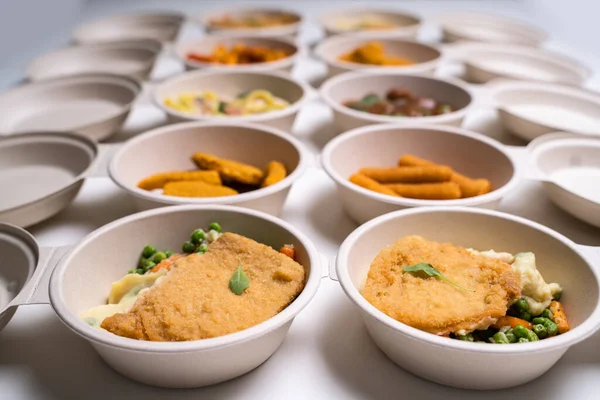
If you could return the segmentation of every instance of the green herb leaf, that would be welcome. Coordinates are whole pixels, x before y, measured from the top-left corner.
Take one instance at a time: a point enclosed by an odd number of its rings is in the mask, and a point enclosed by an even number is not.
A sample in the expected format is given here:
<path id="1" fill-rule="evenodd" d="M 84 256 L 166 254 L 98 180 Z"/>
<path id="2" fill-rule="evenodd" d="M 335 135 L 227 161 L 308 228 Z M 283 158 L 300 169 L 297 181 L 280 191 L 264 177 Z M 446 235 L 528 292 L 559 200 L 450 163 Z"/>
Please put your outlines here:
<path id="1" fill-rule="evenodd" d="M 475 290 L 465 288 L 460 286 L 444 276 L 444 275 L 435 268 L 431 264 L 427 263 L 421 263 L 410 266 L 402 268 L 404 272 L 423 272 L 428 275 L 434 277 L 438 277 L 449 283 L 455 287 L 463 290 L 471 292 L 475 292 Z"/>
<path id="2" fill-rule="evenodd" d="M 241 295 L 249 286 L 249 280 L 244 272 L 240 263 L 237 268 L 229 282 L 229 286 L 233 293 L 237 295 Z"/>

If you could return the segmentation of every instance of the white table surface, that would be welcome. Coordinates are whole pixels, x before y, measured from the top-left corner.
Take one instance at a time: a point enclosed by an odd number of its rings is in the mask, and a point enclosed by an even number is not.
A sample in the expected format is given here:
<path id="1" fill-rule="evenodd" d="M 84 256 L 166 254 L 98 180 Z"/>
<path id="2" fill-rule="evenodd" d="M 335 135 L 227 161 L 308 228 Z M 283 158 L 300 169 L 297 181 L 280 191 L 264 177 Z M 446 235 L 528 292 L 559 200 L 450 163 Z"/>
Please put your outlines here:
<path id="1" fill-rule="evenodd" d="M 184 390 L 169 390 L 138 384 L 116 373 L 102 361 L 89 344 L 62 325 L 49 305 L 21 307 L 9 324 L 0 334 L 0 399 L 115 399 L 119 398 L 174 399 L 222 398 L 245 399 L 318 399 L 357 398 L 372 399 L 400 398 L 489 399 L 600 399 L 600 333 L 569 350 L 553 369 L 538 380 L 518 388 L 484 393 L 450 388 L 428 382 L 399 369 L 379 351 L 370 339 L 358 314 L 337 283 L 325 278 L 314 300 L 295 320 L 283 345 L 264 365 L 240 378 L 207 388 Z M 323 255 L 334 256 L 341 242 L 356 226 L 343 212 L 332 181 L 320 170 L 312 167 L 293 187 L 281 217 L 308 233 Z M 89 178 L 70 207 L 49 220 L 29 229 L 43 247 L 73 244 L 98 227 L 135 211 L 132 200 L 107 178 Z M 504 200 L 500 209 L 545 224 L 581 244 L 600 246 L 600 230 L 576 220 L 550 203 L 536 183 L 526 182 Z M 302 110 L 294 133 L 316 153 L 334 135 L 330 127 L 331 116 L 326 106 L 316 99 Z M 495 10 L 535 21 L 531 5 L 512 1 L 490 1 L 475 7 L 473 2 L 444 1 L 440 2 L 407 2 L 407 8 L 426 14 L 430 11 L 473 9 Z M 162 121 L 163 115 L 151 106 L 143 105 L 135 109 L 123 130 L 114 140 L 122 140 Z M 510 144 L 521 143 L 501 130 L 490 111 L 470 116 L 464 125 Z M 140 8 L 149 2 L 92 2 L 84 17 L 89 18 L 108 13 Z M 324 71 L 314 60 L 303 60 L 295 73 L 298 78 L 306 78 Z M 157 68 L 157 73 L 175 71 L 181 67 L 165 59 Z M 199 11 L 191 2 L 173 2 L 173 7 L 185 11 Z M 187 26 L 182 37 L 198 36 L 199 30 Z M 599 60 L 589 56 L 584 59 L 599 73 Z M 309 2 L 307 15 L 312 16 L 322 5 Z M 557 40 L 552 40 L 548 47 L 567 50 Z M 316 33 L 315 27 L 307 27 L 307 36 Z"/>

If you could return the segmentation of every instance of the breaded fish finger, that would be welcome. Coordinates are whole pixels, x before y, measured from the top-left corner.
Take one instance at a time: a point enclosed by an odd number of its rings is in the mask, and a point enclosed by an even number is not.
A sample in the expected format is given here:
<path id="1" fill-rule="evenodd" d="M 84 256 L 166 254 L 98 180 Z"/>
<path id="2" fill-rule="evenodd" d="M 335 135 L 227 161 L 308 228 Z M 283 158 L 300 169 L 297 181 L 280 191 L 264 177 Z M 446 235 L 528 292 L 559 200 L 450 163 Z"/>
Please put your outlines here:
<path id="1" fill-rule="evenodd" d="M 490 181 L 486 179 L 472 179 L 455 171 L 454 170 L 450 179 L 451 181 L 456 183 L 460 186 L 462 198 L 472 197 L 485 194 L 491 191 L 492 186 Z M 400 166 L 435 166 L 437 164 L 410 154 L 405 154 L 399 159 L 398 164 Z"/>
<path id="2" fill-rule="evenodd" d="M 271 161 L 267 166 L 265 173 L 265 177 L 260 187 L 266 187 L 274 184 L 284 179 L 287 175 L 286 169 L 284 165 L 280 162 L 276 161 Z"/>
<path id="3" fill-rule="evenodd" d="M 402 197 L 427 200 L 444 200 L 457 199 L 461 198 L 461 193 L 459 185 L 453 182 L 443 182 L 441 183 L 404 184 L 387 184 L 386 187 L 392 190 Z"/>
<path id="4" fill-rule="evenodd" d="M 235 195 L 239 193 L 235 190 L 225 186 L 213 185 L 200 181 L 176 181 L 167 183 L 164 187 L 163 192 L 166 195 L 182 197 L 217 197 Z"/>
<path id="5" fill-rule="evenodd" d="M 383 194 L 390 195 L 390 196 L 399 197 L 399 195 L 393 190 L 364 175 L 360 174 L 354 174 L 348 179 L 353 183 L 364 188 Z"/>
<path id="6" fill-rule="evenodd" d="M 222 185 L 219 173 L 215 171 L 171 171 L 152 175 L 142 180 L 138 183 L 138 187 L 145 190 L 150 190 L 163 188 L 166 183 L 176 181 L 201 181 L 209 184 L 218 185 Z"/>
<path id="7" fill-rule="evenodd" d="M 361 168 L 358 172 L 371 178 L 381 183 L 415 183 L 438 182 L 442 182 L 450 180 L 453 172 L 451 168 L 444 166 L 401 166 L 403 167 L 379 168 Z"/>
<path id="8" fill-rule="evenodd" d="M 213 155 L 205 153 L 197 152 L 192 157 L 192 159 L 199 168 L 206 170 L 213 170 L 218 172 L 223 180 L 230 180 L 253 185 L 260 185 L 264 175 L 261 170 L 253 166 L 232 160 L 222 159 Z"/>

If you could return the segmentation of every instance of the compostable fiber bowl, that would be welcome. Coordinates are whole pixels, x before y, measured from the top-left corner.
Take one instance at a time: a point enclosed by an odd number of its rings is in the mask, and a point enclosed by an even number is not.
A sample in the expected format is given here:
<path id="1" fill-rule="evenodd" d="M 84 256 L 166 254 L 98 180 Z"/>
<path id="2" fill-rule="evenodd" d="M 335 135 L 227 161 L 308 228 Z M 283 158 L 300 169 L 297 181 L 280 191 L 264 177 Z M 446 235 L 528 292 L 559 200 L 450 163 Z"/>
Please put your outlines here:
<path id="1" fill-rule="evenodd" d="M 458 128 L 435 126 L 400 126 L 392 124 L 363 127 L 349 131 L 335 138 L 326 145 L 322 153 L 321 161 L 326 172 L 335 181 L 341 202 L 344 208 L 351 218 L 360 223 L 389 212 L 405 208 L 428 206 L 465 206 L 487 208 L 496 208 L 504 196 L 518 185 L 519 172 L 506 147 L 481 134 Z M 492 191 L 484 195 L 468 198 L 452 200 L 425 200 L 388 196 L 361 187 L 350 182 L 348 178 L 362 167 L 396 167 L 399 157 L 406 152 L 442 165 L 447 165 L 459 172 L 474 178 L 487 178 L 492 183 Z"/>
<path id="2" fill-rule="evenodd" d="M 316 55 L 327 64 L 329 78 L 345 72 L 361 70 L 375 70 L 381 72 L 419 73 L 425 75 L 433 75 L 441 59 L 441 52 L 432 46 L 407 39 L 392 38 L 385 36 L 366 36 L 354 34 L 338 35 L 326 39 L 319 44 L 315 50 Z M 412 60 L 415 64 L 400 66 L 381 66 L 343 61 L 338 58 L 343 55 L 352 51 L 372 41 L 383 43 L 386 54 L 399 57 L 403 57 Z"/>
<path id="3" fill-rule="evenodd" d="M 322 85 L 320 92 L 323 99 L 333 111 L 334 123 L 339 133 L 350 129 L 373 124 L 391 123 L 412 125 L 413 124 L 427 124 L 459 126 L 471 108 L 473 101 L 473 97 L 465 85 L 457 80 L 437 78 L 406 74 L 395 72 L 348 72 L 334 77 L 328 80 Z M 388 90 L 396 88 L 409 91 L 412 95 L 422 97 L 430 97 L 438 101 L 452 105 L 456 111 L 436 116 L 414 117 L 390 116 L 378 115 L 351 109 L 342 104 L 347 101 L 360 99 L 366 95 L 374 93 L 383 97 Z"/>
<path id="4" fill-rule="evenodd" d="M 225 206 L 179 206 L 147 211 L 122 218 L 95 231 L 78 243 L 56 268 L 50 281 L 50 300 L 59 317 L 70 329 L 90 342 L 104 360 L 114 369 L 130 378 L 150 385 L 179 388 L 209 385 L 237 377 L 255 368 L 268 359 L 282 343 L 294 318 L 310 301 L 316 292 L 321 278 L 319 255 L 309 239 L 288 223 L 260 212 Z M 194 229 L 207 225 L 213 221 L 219 221 L 225 231 L 238 233 L 276 248 L 287 243 L 295 244 L 298 262 L 305 267 L 307 275 L 306 286 L 297 298 L 276 316 L 245 330 L 219 337 L 187 342 L 162 342 L 140 341 L 118 336 L 90 326 L 78 317 L 79 313 L 95 305 L 104 304 L 112 282 L 121 278 L 131 266 L 137 264 L 140 249 L 150 242 L 162 248 L 178 248 Z"/>
<path id="5" fill-rule="evenodd" d="M 152 130 L 128 141 L 115 155 L 111 161 L 109 173 L 114 182 L 132 196 L 140 209 L 148 209 L 167 205 L 188 204 L 224 204 L 242 206 L 275 215 L 280 213 L 293 183 L 303 174 L 308 163 L 308 157 L 301 144 L 294 138 L 279 130 L 254 124 L 240 123 L 204 123 L 193 122 L 177 124 Z M 197 169 L 191 158 L 195 152 L 203 152 L 253 165 L 261 169 L 274 160 L 282 162 L 286 167 L 288 175 L 285 179 L 273 185 L 237 195 L 207 198 L 193 198 L 169 196 L 137 188 L 137 183 L 142 179 L 157 173 L 179 170 L 193 170 Z"/>
<path id="6" fill-rule="evenodd" d="M 337 276 L 344 291 L 359 310 L 371 337 L 377 345 L 393 362 L 410 372 L 425 379 L 448 386 L 472 389 L 501 389 L 526 383 L 540 376 L 553 366 L 570 347 L 592 335 L 600 327 L 599 280 L 597 269 L 600 262 L 600 249 L 577 245 L 565 237 L 539 224 L 516 216 L 489 210 L 459 208 L 431 207 L 394 212 L 375 219 L 359 227 L 343 242 L 337 257 Z M 382 249 L 407 235 L 420 235 L 431 241 L 450 242 L 458 246 L 483 250 L 491 249 L 513 253 L 528 251 L 535 253 L 538 268 L 547 282 L 558 282 L 564 286 L 563 302 L 572 329 L 564 334 L 537 342 L 502 345 L 465 342 L 437 336 L 411 327 L 395 320 L 372 306 L 361 294 L 371 262 Z"/>
<path id="7" fill-rule="evenodd" d="M 331 36 L 350 32 L 362 35 L 367 37 L 371 35 L 385 35 L 389 37 L 397 37 L 412 38 L 416 37 L 421 26 L 422 22 L 420 17 L 403 11 L 391 10 L 378 10 L 359 8 L 352 8 L 345 10 L 341 10 L 337 9 L 326 12 L 320 16 L 319 21 L 327 36 Z M 350 26 L 344 26 L 344 22 L 358 22 L 364 17 L 373 18 L 390 22 L 396 26 L 386 29 L 357 29 Z"/>
<path id="8" fill-rule="evenodd" d="M 272 72 L 196 71 L 190 71 L 170 79 L 157 86 L 154 91 L 154 103 L 165 112 L 171 122 L 192 121 L 218 121 L 241 122 L 254 122 L 284 130 L 290 132 L 301 107 L 307 99 L 310 88 L 305 84 L 295 81 L 285 74 Z M 259 89 L 266 90 L 290 103 L 288 107 L 284 109 L 260 114 L 235 116 L 193 115 L 180 112 L 164 105 L 165 99 L 184 93 L 202 93 L 208 91 L 213 91 L 224 98 L 235 99 L 239 94 Z"/>

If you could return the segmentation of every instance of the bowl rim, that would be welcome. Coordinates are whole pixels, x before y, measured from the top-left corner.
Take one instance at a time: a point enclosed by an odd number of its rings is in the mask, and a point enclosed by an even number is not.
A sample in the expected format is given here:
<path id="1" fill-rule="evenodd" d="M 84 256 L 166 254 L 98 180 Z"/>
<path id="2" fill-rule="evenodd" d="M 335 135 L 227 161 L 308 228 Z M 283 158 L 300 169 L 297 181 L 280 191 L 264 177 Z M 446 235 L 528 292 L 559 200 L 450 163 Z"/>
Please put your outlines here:
<path id="1" fill-rule="evenodd" d="M 420 123 L 442 124 L 462 118 L 473 108 L 475 101 L 475 96 L 473 92 L 466 84 L 455 78 L 445 78 L 424 76 L 419 74 L 397 71 L 390 71 L 377 68 L 371 68 L 367 70 L 351 71 L 340 74 L 326 80 L 318 91 L 320 95 L 331 108 L 335 111 L 355 119 L 368 122 L 372 124 L 395 123 L 413 124 Z M 329 93 L 334 86 L 344 82 L 364 78 L 370 78 L 372 77 L 405 77 L 411 79 L 434 81 L 452 86 L 464 92 L 469 97 L 469 101 L 465 106 L 450 113 L 434 116 L 414 117 L 390 116 L 385 116 L 377 115 L 351 109 L 332 99 Z"/>
<path id="2" fill-rule="evenodd" d="M 264 36 L 248 34 L 224 34 L 216 32 L 190 40 L 177 42 L 174 51 L 178 59 L 191 69 L 204 69 L 230 71 L 274 71 L 291 66 L 300 58 L 301 49 L 299 45 L 293 41 L 275 36 Z M 214 39 L 243 41 L 248 39 L 253 40 L 260 40 L 290 46 L 294 49 L 293 53 L 280 60 L 250 64 L 237 64 L 233 65 L 205 62 L 190 60 L 185 56 L 183 49 L 186 47 L 201 43 L 207 40 L 210 41 Z"/>
<path id="3" fill-rule="evenodd" d="M 409 38 L 370 34 L 368 36 L 350 33 L 345 34 L 340 34 L 328 37 L 323 40 L 315 47 L 314 52 L 319 59 L 328 65 L 343 69 L 347 71 L 365 70 L 390 71 L 421 71 L 428 70 L 440 63 L 443 57 L 443 50 L 434 44 L 425 43 Z M 324 47 L 329 45 L 334 46 L 343 41 L 354 42 L 358 45 L 360 43 L 372 41 L 387 42 L 395 42 L 401 44 L 407 44 L 414 45 L 437 52 L 437 56 L 431 60 L 426 61 L 404 66 L 380 66 L 341 61 L 337 58 L 341 53 L 337 51 L 330 53 L 324 53 Z"/>
<path id="4" fill-rule="evenodd" d="M 228 70 L 212 68 L 188 71 L 167 79 L 151 89 L 152 103 L 168 115 L 173 116 L 181 120 L 190 121 L 217 121 L 221 120 L 233 122 L 267 122 L 292 115 L 297 114 L 303 105 L 307 102 L 311 89 L 308 84 L 301 81 L 292 79 L 292 77 L 282 72 L 274 71 L 237 70 Z M 165 106 L 161 97 L 159 100 L 158 91 L 161 89 L 180 80 L 213 75 L 235 75 L 233 74 L 260 75 L 284 80 L 298 87 L 302 92 L 301 97 L 285 109 L 267 112 L 262 114 L 258 114 L 243 116 L 229 116 L 191 115 L 180 112 Z"/>
<path id="5" fill-rule="evenodd" d="M 198 16 L 192 18 L 204 27 L 208 31 L 215 31 L 232 33 L 249 34 L 254 33 L 254 34 L 270 36 L 271 35 L 279 35 L 296 34 L 304 23 L 305 19 L 304 14 L 296 10 L 286 7 L 270 6 L 264 5 L 262 6 L 245 6 L 237 7 L 233 13 L 240 14 L 258 12 L 271 12 L 288 14 L 298 18 L 296 22 L 277 26 L 253 28 L 228 28 L 216 27 L 210 22 L 214 18 L 229 14 L 233 14 L 231 8 L 223 8 L 213 9 Z"/>
<path id="6" fill-rule="evenodd" d="M 35 90 L 45 87 L 50 89 L 66 85 L 76 85 L 88 82 L 93 82 L 105 85 L 112 84 L 128 89 L 132 94 L 132 98 L 127 103 L 120 105 L 119 109 L 101 119 L 96 119 L 90 122 L 69 128 L 64 132 L 79 132 L 98 125 L 124 114 L 130 111 L 142 92 L 142 82 L 139 80 L 130 76 L 107 73 L 83 73 L 37 80 L 12 88 L 0 94 L 0 98 L 11 95 L 20 91 Z M 7 136 L 21 134 L 20 131 L 11 130 L 10 133 L 0 131 L 0 136 Z"/>
<path id="7" fill-rule="evenodd" d="M 243 202 L 251 201 L 266 197 L 290 187 L 295 182 L 303 175 L 308 165 L 309 154 L 302 143 L 290 135 L 278 129 L 262 125 L 240 122 L 236 123 L 228 122 L 183 122 L 153 129 L 128 140 L 124 145 L 120 146 L 112 158 L 109 167 L 109 175 L 114 183 L 133 197 L 166 205 L 180 205 L 184 204 L 205 205 L 233 205 Z M 124 153 L 140 143 L 158 136 L 170 135 L 175 131 L 195 128 L 215 128 L 210 131 L 219 134 L 219 129 L 234 128 L 241 128 L 247 130 L 258 131 L 278 138 L 291 145 L 298 152 L 298 164 L 294 170 L 282 180 L 270 186 L 249 192 L 235 195 L 209 198 L 190 198 L 169 196 L 141 189 L 126 183 L 121 179 L 117 164 Z"/>
<path id="8" fill-rule="evenodd" d="M 522 167 L 502 144 L 482 134 L 464 129 L 455 127 L 432 125 L 377 124 L 358 128 L 348 131 L 331 140 L 323 149 L 321 157 L 321 162 L 327 174 L 339 185 L 358 194 L 383 203 L 406 207 L 443 206 L 475 206 L 498 200 L 520 183 L 522 172 Z M 486 194 L 474 197 L 451 200 L 429 200 L 413 199 L 389 196 L 366 189 L 352 183 L 342 176 L 332 165 L 331 160 L 332 154 L 340 144 L 358 137 L 389 130 L 394 130 L 399 135 L 406 131 L 438 131 L 446 134 L 460 136 L 475 140 L 492 148 L 506 157 L 512 166 L 513 170 L 512 176 L 504 185 L 493 190 Z"/>
<path id="9" fill-rule="evenodd" d="M 600 303 L 596 305 L 591 314 L 579 325 L 568 332 L 548 340 L 529 343 L 522 343 L 517 346 L 488 346 L 485 342 L 481 345 L 457 340 L 451 340 L 417 329 L 393 319 L 368 302 L 351 282 L 346 264 L 350 250 L 362 236 L 383 223 L 393 220 L 400 220 L 403 216 L 419 214 L 444 213 L 465 213 L 485 215 L 515 222 L 535 229 L 540 232 L 557 240 L 581 257 L 596 280 L 596 285 L 600 294 L 600 277 L 589 258 L 580 251 L 575 243 L 561 234 L 543 225 L 525 218 L 493 210 L 458 207 L 424 207 L 396 211 L 377 217 L 360 226 L 345 239 L 340 248 L 336 260 L 336 273 L 343 290 L 353 303 L 364 313 L 378 322 L 393 330 L 395 334 L 402 334 L 413 340 L 433 346 L 448 349 L 472 353 L 487 354 L 529 354 L 567 348 L 585 339 L 595 333 L 600 327 Z"/>
<path id="10" fill-rule="evenodd" d="M 128 215 L 103 226 L 90 233 L 63 257 L 54 271 L 50 279 L 49 289 L 51 304 L 60 320 L 70 329 L 88 341 L 98 344 L 127 350 L 150 353 L 181 353 L 219 349 L 243 343 L 259 338 L 289 322 L 308 305 L 316 293 L 322 277 L 322 268 L 320 255 L 311 240 L 291 224 L 285 221 L 262 212 L 239 207 L 218 205 L 184 205 L 159 208 Z M 223 211 L 234 214 L 245 214 L 265 220 L 286 230 L 296 237 L 302 244 L 307 251 L 311 266 L 302 292 L 283 310 L 274 316 L 256 325 L 238 332 L 212 338 L 191 341 L 177 342 L 157 342 L 136 340 L 119 336 L 90 326 L 69 310 L 64 301 L 62 290 L 62 280 L 71 260 L 84 246 L 93 241 L 99 236 L 109 232 L 113 229 L 132 222 L 149 218 L 159 215 L 193 211 L 200 212 Z"/>
<path id="11" fill-rule="evenodd" d="M 345 16 L 349 14 L 355 14 L 365 12 L 372 14 L 410 18 L 416 22 L 406 25 L 393 28 L 382 30 L 377 30 L 377 33 L 388 34 L 406 33 L 419 30 L 423 23 L 423 19 L 419 14 L 406 10 L 391 8 L 369 8 L 362 6 L 352 6 L 341 10 L 333 8 L 324 11 L 318 16 L 317 21 L 324 30 L 335 35 L 353 32 L 359 35 L 365 33 L 369 35 L 373 32 L 361 30 L 355 31 L 337 28 L 334 21 L 332 21 L 333 17 L 340 16 Z"/>

